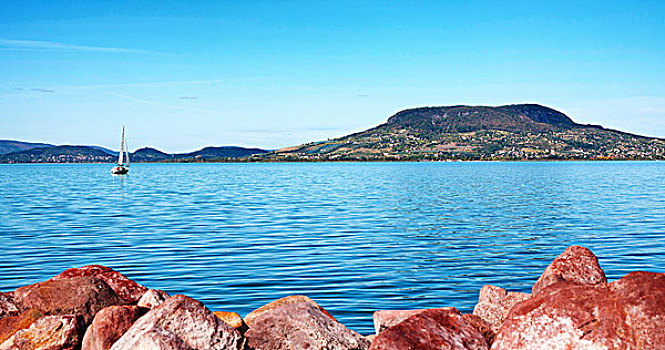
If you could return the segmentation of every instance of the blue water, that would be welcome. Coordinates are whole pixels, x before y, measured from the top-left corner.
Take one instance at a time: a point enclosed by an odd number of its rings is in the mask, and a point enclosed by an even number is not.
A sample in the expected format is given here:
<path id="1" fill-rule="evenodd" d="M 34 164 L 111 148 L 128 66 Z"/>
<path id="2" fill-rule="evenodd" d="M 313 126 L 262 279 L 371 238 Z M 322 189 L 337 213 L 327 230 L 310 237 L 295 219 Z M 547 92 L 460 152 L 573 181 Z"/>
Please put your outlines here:
<path id="1" fill-rule="evenodd" d="M 531 163 L 335 163 L 313 164 L 133 164 L 129 178 L 110 176 L 110 165 L 0 165 L 0 291 L 5 291 L 46 279 L 70 267 L 97 264 L 108 265 L 149 287 L 188 295 L 204 302 L 212 310 L 236 311 L 243 315 L 272 300 L 292 294 L 304 294 L 313 298 L 349 327 L 365 334 L 372 332 L 371 314 L 374 310 L 453 306 L 470 313 L 483 284 L 495 284 L 511 290 L 528 291 L 548 263 L 569 245 L 580 244 L 593 249 L 610 279 L 616 279 L 634 270 L 665 271 L 665 162 L 535 162 Z"/>

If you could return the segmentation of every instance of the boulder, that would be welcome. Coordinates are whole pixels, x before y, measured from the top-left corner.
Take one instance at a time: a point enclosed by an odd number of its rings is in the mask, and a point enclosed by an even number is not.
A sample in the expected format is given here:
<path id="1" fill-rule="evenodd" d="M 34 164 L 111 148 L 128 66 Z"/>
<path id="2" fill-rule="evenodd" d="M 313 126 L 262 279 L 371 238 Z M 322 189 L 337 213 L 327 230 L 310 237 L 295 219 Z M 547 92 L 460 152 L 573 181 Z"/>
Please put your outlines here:
<path id="1" fill-rule="evenodd" d="M 479 331 L 483 336 L 489 345 L 491 346 L 496 336 L 496 332 L 492 328 L 490 324 L 481 318 L 475 315 L 471 314 L 463 314 L 462 316 L 468 323 Z"/>
<path id="2" fill-rule="evenodd" d="M 200 302 L 182 295 L 177 295 L 168 299 L 136 321 L 133 325 L 110 349 L 117 350 L 144 349 L 144 350 L 159 349 L 242 349 L 244 345 L 244 339 L 240 333 L 219 319 Z"/>
<path id="3" fill-rule="evenodd" d="M 0 292 L 0 319 L 9 316 L 17 316 L 20 312 L 18 308 L 15 304 L 13 300 L 13 292 L 6 293 Z"/>
<path id="4" fill-rule="evenodd" d="M 416 309 L 414 310 L 381 310 L 373 312 L 373 319 L 376 335 L 380 334 L 383 331 L 405 320 L 410 317 L 426 310 L 427 309 Z M 454 309 L 452 308 L 443 308 L 443 310 Z"/>
<path id="5" fill-rule="evenodd" d="M 253 311 L 244 317 L 244 322 L 251 328 L 253 323 L 256 318 L 265 312 L 278 308 L 284 305 L 292 304 L 297 303 L 308 303 L 320 309 L 321 313 L 322 312 L 333 320 L 337 321 L 334 317 L 321 307 L 313 300 L 306 296 L 300 295 L 292 295 L 294 296 L 289 296 L 276 300 L 257 309 Z"/>
<path id="6" fill-rule="evenodd" d="M 76 277 L 71 279 L 55 280 L 50 280 L 17 289 L 14 293 L 14 302 L 24 310 L 31 309 L 38 309 L 47 315 L 82 315 L 84 321 L 87 326 L 99 310 L 112 305 L 122 304 L 123 302 L 111 288 L 101 279 L 90 277 Z"/>
<path id="7" fill-rule="evenodd" d="M 244 322 L 242 318 L 238 313 L 234 312 L 214 311 L 213 314 L 228 325 L 238 330 L 243 333 L 247 330 L 247 326 Z"/>
<path id="8" fill-rule="evenodd" d="M 547 348 L 568 349 L 665 349 L 665 335 L 662 331 L 665 326 L 665 274 L 642 272 L 634 272 L 610 284 L 581 285 L 569 282 L 561 282 L 542 290 L 534 297 L 514 306 L 500 330 L 493 345 L 492 350 L 513 349 L 543 349 Z"/>
<path id="9" fill-rule="evenodd" d="M 597 258 L 589 249 L 579 246 L 570 246 L 548 266 L 532 288 L 533 296 L 546 287 L 556 283 L 565 281 L 577 284 L 598 284 L 607 282 L 604 272 L 600 266 Z"/>
<path id="10" fill-rule="evenodd" d="M 626 325 L 625 329 L 630 329 L 629 335 L 626 344 L 634 344 L 639 349 L 665 349 L 665 313 L 665 274 L 661 273 L 643 272 L 633 272 L 622 278 L 610 284 L 617 305 L 613 309 L 608 300 L 608 312 L 618 313 L 618 316 L 623 316 Z"/>
<path id="11" fill-rule="evenodd" d="M 71 268 L 50 279 L 53 280 L 59 280 L 68 279 L 76 277 L 94 277 L 102 280 L 115 291 L 117 295 L 129 304 L 136 304 L 148 289 L 128 278 L 122 274 L 108 267 L 97 265 L 92 265 L 79 268 Z"/>
<path id="12" fill-rule="evenodd" d="M 148 309 L 135 306 L 124 305 L 122 306 L 111 306 L 103 309 L 96 314 L 91 324 L 87 329 L 83 338 L 82 346 L 82 350 L 108 350 L 134 323 L 138 319 L 148 311 Z"/>
<path id="13" fill-rule="evenodd" d="M 490 285 L 486 285 L 481 288 L 479 296 L 479 301 L 474 308 L 473 314 L 486 321 L 490 326 L 493 332 L 497 332 L 513 306 L 517 303 L 525 300 L 531 297 L 530 294 L 515 292 L 508 292 L 502 288 Z"/>
<path id="14" fill-rule="evenodd" d="M 263 312 L 253 319 L 249 329 L 245 334 L 250 348 L 265 350 L 310 349 L 345 350 L 353 350 L 368 349 L 369 341 L 364 337 L 331 318 L 316 305 L 309 302 L 301 302 L 299 303 L 288 303 Z"/>
<path id="15" fill-rule="evenodd" d="M 28 328 L 33 323 L 38 319 L 43 316 L 42 311 L 35 309 L 31 309 L 24 312 L 18 316 L 11 316 L 0 319 L 0 343 L 1 343 L 10 338 L 14 334 L 20 330 Z"/>
<path id="16" fill-rule="evenodd" d="M 80 344 L 79 340 L 81 327 L 79 318 L 75 316 L 68 315 L 66 316 L 45 316 L 32 323 L 29 328 L 18 331 L 15 334 L 0 345 L 0 350 L 71 350 L 79 348 Z"/>
<path id="17" fill-rule="evenodd" d="M 465 320 L 457 309 L 453 308 L 431 309 L 416 314 L 382 332 L 374 339 L 369 350 L 409 350 L 413 349 L 424 350 L 456 349 L 481 350 L 489 349 L 488 343 L 480 332 Z"/>
<path id="18" fill-rule="evenodd" d="M 164 301 L 170 297 L 170 295 L 164 291 L 160 290 L 150 289 L 145 292 L 136 305 L 138 306 L 150 309 L 154 308 L 160 305 Z"/>
<path id="19" fill-rule="evenodd" d="M 126 347 L 127 349 L 144 350 L 195 350 L 175 334 L 158 328 L 153 328 L 145 331 L 141 337 L 135 339 L 130 347 Z"/>

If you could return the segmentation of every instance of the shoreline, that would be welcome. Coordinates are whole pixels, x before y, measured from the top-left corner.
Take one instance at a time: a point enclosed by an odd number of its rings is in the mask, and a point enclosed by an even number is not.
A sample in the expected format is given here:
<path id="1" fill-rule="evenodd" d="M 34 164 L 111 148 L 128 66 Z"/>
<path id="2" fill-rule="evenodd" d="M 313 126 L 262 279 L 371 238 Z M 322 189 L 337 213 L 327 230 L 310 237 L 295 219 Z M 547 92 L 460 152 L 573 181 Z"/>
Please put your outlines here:
<path id="1" fill-rule="evenodd" d="M 643 159 L 637 158 L 635 159 L 496 159 L 474 160 L 374 160 L 287 160 L 281 161 L 227 160 L 213 161 L 215 160 L 197 161 L 184 161 L 180 162 L 174 161 L 146 162 L 132 162 L 132 164 L 272 164 L 323 163 L 549 163 L 572 162 L 608 163 L 621 162 L 660 162 L 665 161 L 665 158 L 661 159 Z M 36 165 L 53 164 L 85 164 L 112 165 L 116 163 L 102 162 L 18 162 L 14 163 L 0 163 L 0 165 L 23 165 L 32 164 Z"/>

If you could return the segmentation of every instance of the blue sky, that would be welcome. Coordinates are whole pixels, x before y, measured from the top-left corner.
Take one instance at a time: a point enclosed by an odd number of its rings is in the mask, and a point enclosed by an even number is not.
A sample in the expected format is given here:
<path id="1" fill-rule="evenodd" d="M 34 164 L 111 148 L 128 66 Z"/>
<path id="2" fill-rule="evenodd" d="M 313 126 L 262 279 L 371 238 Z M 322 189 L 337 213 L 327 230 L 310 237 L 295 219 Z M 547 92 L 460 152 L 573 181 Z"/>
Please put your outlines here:
<path id="1" fill-rule="evenodd" d="M 578 122 L 596 124 L 647 135 L 665 137 L 665 1 L 599 1 L 595 2 L 529 1 L 504 3 L 493 1 L 214 1 L 161 1 L 93 1 L 4 1 L 0 15 L 0 138 L 67 144 L 95 144 L 117 149 L 121 125 L 126 125 L 131 149 L 150 145 L 169 152 L 191 151 L 206 145 L 237 145 L 276 148 L 335 137 L 376 126 L 401 109 L 423 105 L 541 103 L 562 111 Z"/>

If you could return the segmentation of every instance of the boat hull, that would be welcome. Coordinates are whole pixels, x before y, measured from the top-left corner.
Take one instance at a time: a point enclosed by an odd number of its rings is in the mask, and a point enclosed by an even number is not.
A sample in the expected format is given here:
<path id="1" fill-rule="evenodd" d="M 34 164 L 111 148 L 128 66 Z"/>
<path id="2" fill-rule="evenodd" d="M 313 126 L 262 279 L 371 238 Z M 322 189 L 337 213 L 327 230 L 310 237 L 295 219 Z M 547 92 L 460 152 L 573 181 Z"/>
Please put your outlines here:
<path id="1" fill-rule="evenodd" d="M 128 168 L 122 167 L 123 166 L 120 166 L 113 168 L 111 171 L 112 174 L 119 175 L 123 175 L 128 173 Z"/>

